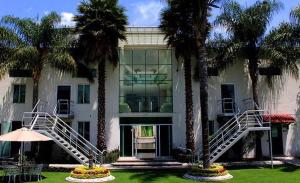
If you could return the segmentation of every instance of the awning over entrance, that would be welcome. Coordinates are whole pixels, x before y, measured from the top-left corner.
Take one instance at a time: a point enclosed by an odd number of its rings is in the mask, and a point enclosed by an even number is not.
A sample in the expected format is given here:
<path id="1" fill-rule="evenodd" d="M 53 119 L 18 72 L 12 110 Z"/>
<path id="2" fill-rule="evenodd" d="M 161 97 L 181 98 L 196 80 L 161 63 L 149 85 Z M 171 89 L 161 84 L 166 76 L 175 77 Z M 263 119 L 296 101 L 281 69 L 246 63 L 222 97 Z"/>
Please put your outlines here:
<path id="1" fill-rule="evenodd" d="M 271 121 L 271 123 L 282 124 L 290 124 L 295 122 L 296 121 L 295 117 L 290 114 L 271 114 L 269 115 L 263 115 L 263 118 L 264 122 L 268 122 Z"/>

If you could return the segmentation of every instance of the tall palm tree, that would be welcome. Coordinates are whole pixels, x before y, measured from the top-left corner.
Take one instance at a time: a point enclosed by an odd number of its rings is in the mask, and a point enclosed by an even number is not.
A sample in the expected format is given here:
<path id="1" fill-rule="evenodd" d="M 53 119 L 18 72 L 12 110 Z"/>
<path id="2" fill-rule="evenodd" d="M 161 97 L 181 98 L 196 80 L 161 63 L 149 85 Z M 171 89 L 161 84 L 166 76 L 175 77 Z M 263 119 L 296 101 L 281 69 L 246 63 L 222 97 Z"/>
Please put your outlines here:
<path id="1" fill-rule="evenodd" d="M 75 61 L 68 51 L 72 43 L 72 38 L 67 30 L 62 28 L 57 28 L 57 26 L 60 22 L 60 17 L 56 12 L 52 12 L 48 15 L 43 17 L 40 21 L 27 18 L 21 18 L 10 16 L 5 16 L 1 19 L 0 28 L 0 48 L 1 52 L 0 73 L 0 79 L 9 70 L 27 69 L 32 71 L 33 87 L 33 107 L 38 100 L 38 89 L 42 71 L 46 65 L 50 65 L 53 67 L 63 71 L 75 71 L 76 65 Z"/>
<path id="2" fill-rule="evenodd" d="M 208 18 L 210 16 L 212 8 L 219 8 L 216 4 L 220 2 L 220 0 L 191 0 L 193 5 L 191 10 L 192 14 L 193 30 L 195 34 L 196 38 L 196 54 L 197 64 L 199 65 L 198 69 L 200 88 L 200 98 L 201 116 L 202 132 L 203 154 L 203 167 L 206 169 L 210 167 L 210 163 L 209 158 L 210 154 L 209 139 L 209 133 L 208 110 L 208 87 L 207 58 L 207 54 L 206 43 L 209 33 L 211 27 Z"/>
<path id="3" fill-rule="evenodd" d="M 165 39 L 167 40 L 167 44 L 175 50 L 175 55 L 177 59 L 182 58 L 184 63 L 185 89 L 185 95 L 186 121 L 185 119 L 186 127 L 186 147 L 194 152 L 195 148 L 194 135 L 193 103 L 192 80 L 191 69 L 191 65 L 192 57 L 195 56 L 196 45 L 195 41 L 196 41 L 194 32 L 193 32 L 191 8 L 191 1 L 183 0 L 175 0 L 173 1 L 169 1 L 167 7 L 162 11 L 161 16 L 161 22 L 159 27 L 165 34 Z"/>
<path id="4" fill-rule="evenodd" d="M 295 62 L 295 58 L 288 58 L 288 56 L 281 47 L 269 44 L 278 34 L 273 33 L 267 34 L 267 30 L 269 23 L 272 19 L 273 15 L 281 8 L 281 3 L 276 0 L 271 0 L 267 1 L 258 1 L 249 7 L 243 7 L 238 3 L 234 1 L 230 1 L 223 4 L 220 15 L 216 19 L 215 23 L 224 26 L 228 34 L 228 38 L 219 37 L 218 41 L 217 61 L 218 59 L 220 68 L 226 68 L 227 65 L 235 61 L 244 61 L 248 66 L 248 70 L 252 84 L 252 94 L 254 102 L 259 105 L 258 92 L 258 86 L 259 65 L 262 60 L 268 60 L 270 65 L 280 67 L 285 71 L 296 76 L 298 72 Z M 261 133 L 256 133 L 256 159 L 262 159 L 261 137 L 260 139 Z"/>
<path id="5" fill-rule="evenodd" d="M 125 40 L 125 34 L 127 22 L 127 19 L 124 8 L 118 5 L 118 0 L 89 0 L 81 2 L 78 8 L 78 15 L 75 16 L 76 26 L 76 31 L 79 35 L 79 47 L 82 48 L 83 56 L 84 61 L 88 63 L 94 63 L 98 64 L 98 139 L 97 144 L 99 149 L 102 150 L 106 149 L 105 134 L 105 66 L 107 61 L 116 66 L 118 62 L 118 40 Z"/>

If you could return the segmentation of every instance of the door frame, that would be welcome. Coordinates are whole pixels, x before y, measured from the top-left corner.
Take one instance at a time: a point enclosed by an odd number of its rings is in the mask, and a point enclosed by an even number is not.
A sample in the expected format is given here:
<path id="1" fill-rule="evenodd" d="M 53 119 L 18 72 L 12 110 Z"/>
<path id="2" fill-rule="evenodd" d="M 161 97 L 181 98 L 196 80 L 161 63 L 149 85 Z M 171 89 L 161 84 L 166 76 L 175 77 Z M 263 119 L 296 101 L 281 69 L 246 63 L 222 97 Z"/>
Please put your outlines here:
<path id="1" fill-rule="evenodd" d="M 173 124 L 144 124 L 140 123 L 142 124 L 120 124 L 120 130 L 121 130 L 121 126 L 129 126 L 133 127 L 146 126 L 155 126 L 157 131 L 157 129 L 159 129 L 158 132 L 155 137 L 155 158 L 167 157 L 165 156 L 160 156 L 161 152 L 160 153 L 161 148 L 161 144 L 159 141 L 159 148 L 157 147 L 158 143 L 157 144 L 157 139 L 160 139 L 160 126 L 168 126 L 170 127 L 169 144 L 169 152 L 171 157 L 172 145 L 172 135 L 173 137 L 172 128 Z M 122 156 L 125 157 L 137 157 L 136 150 L 134 142 L 134 134 L 133 130 L 131 131 L 132 135 L 132 156 Z M 121 142 L 121 141 L 123 137 L 120 136 L 120 143 L 123 143 L 123 147 L 122 151 L 120 148 L 120 151 L 124 152 L 124 142 Z M 156 137 L 159 136 L 159 138 Z M 119 147 L 121 148 L 120 145 Z M 121 135 L 121 131 L 120 132 Z"/>
<path id="2" fill-rule="evenodd" d="M 234 96 L 233 104 L 236 105 L 237 95 L 236 84 L 234 83 L 221 83 L 220 86 L 220 99 L 223 100 L 222 95 L 222 85 L 232 85 L 233 86 Z M 236 106 L 232 106 L 234 107 L 234 111 Z M 222 104 L 222 109 L 223 107 L 223 102 Z M 222 110 L 223 112 L 223 109 Z"/>
<path id="3" fill-rule="evenodd" d="M 70 84 L 60 84 L 56 86 L 56 104 L 58 100 L 58 88 L 61 86 L 69 86 L 70 88 L 70 102 L 72 98 L 72 85 Z"/>

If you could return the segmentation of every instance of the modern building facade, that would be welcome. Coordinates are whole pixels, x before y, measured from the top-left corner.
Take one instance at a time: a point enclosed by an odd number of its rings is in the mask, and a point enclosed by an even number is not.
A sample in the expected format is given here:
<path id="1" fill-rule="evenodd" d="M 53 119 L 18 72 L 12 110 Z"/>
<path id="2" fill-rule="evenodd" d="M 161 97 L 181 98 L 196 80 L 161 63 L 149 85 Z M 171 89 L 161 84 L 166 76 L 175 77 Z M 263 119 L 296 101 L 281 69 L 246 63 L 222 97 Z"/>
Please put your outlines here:
<path id="1" fill-rule="evenodd" d="M 106 141 L 108 150 L 119 149 L 121 157 L 154 158 L 161 158 L 170 157 L 174 148 L 185 147 L 185 105 L 184 72 L 182 61 L 175 59 L 174 51 L 166 46 L 163 35 L 158 28 L 150 27 L 128 27 L 127 40 L 119 43 L 120 51 L 120 59 L 117 67 L 106 63 Z M 97 80 L 90 82 L 83 77 L 61 72 L 48 67 L 42 73 L 39 88 L 39 98 L 47 103 L 47 110 L 50 114 L 55 110 L 57 114 L 75 130 L 93 144 L 97 144 Z M 299 82 L 287 75 L 276 82 L 273 89 L 269 89 L 264 79 L 266 77 L 261 72 L 259 91 L 260 107 L 270 112 L 273 118 L 276 113 L 279 117 L 272 121 L 273 152 L 278 155 L 300 156 L 300 152 L 298 116 L 299 110 Z M 212 134 L 223 124 L 240 111 L 244 110 L 251 102 L 251 82 L 243 62 L 238 62 L 224 71 L 211 73 L 209 79 L 209 110 L 210 130 Z M 0 117 L 2 134 L 20 127 L 24 112 L 32 111 L 32 80 L 29 75 L 10 72 L 0 83 Z M 198 152 L 202 149 L 199 89 L 199 82 L 193 79 L 194 127 L 196 147 Z M 8 143 L 2 143 L 0 155 L 5 156 L 12 153 L 13 145 Z M 269 151 L 267 133 L 264 133 L 262 146 L 264 155 L 268 157 Z M 250 157 L 254 155 L 255 148 L 245 151 L 245 157 Z M 54 147 L 52 157 L 59 157 L 59 147 Z M 283 115 L 295 118 L 295 122 L 291 120 L 286 121 Z M 96 77 L 96 69 L 91 69 L 92 74 Z"/>

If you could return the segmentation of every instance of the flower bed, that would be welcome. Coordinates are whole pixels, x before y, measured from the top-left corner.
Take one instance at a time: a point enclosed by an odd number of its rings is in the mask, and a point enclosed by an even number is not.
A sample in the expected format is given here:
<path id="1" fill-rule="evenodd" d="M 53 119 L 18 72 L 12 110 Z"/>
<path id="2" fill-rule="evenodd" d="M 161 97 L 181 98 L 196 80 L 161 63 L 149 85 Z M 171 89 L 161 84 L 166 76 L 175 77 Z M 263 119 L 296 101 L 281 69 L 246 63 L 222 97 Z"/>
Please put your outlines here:
<path id="1" fill-rule="evenodd" d="M 91 179 L 102 178 L 110 176 L 110 171 L 107 169 L 103 167 L 95 167 L 91 168 L 83 166 L 81 166 L 76 168 L 71 172 L 70 177 L 78 179 Z"/>
<path id="2" fill-rule="evenodd" d="M 204 169 L 202 165 L 201 164 L 197 164 L 197 165 L 192 166 L 191 171 L 190 170 L 189 174 L 195 176 L 213 177 L 219 176 L 223 176 L 228 174 L 228 171 L 222 166 L 218 164 L 214 164 L 208 169 Z"/>

